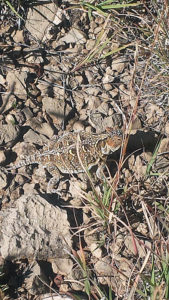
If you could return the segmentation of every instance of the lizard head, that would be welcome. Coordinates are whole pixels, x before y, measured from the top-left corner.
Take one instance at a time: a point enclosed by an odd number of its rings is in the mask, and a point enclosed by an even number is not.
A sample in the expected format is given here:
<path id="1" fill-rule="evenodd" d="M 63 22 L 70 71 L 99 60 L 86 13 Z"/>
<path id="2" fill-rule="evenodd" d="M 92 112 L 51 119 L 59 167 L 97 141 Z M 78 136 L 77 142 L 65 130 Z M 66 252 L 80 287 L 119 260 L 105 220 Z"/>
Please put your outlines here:
<path id="1" fill-rule="evenodd" d="M 119 130 L 112 130 L 112 128 L 107 128 L 107 137 L 105 141 L 104 147 L 102 149 L 102 153 L 106 155 L 107 155 L 118 150 L 121 147 L 123 138 L 122 137 L 122 132 Z"/>

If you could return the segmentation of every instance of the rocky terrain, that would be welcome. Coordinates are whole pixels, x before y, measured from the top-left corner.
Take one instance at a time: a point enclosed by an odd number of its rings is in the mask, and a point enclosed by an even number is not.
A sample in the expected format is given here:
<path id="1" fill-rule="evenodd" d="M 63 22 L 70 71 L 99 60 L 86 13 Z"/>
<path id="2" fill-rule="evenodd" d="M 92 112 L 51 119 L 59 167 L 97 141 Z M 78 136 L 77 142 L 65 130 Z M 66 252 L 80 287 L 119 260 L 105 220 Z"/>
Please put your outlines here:
<path id="1" fill-rule="evenodd" d="M 0 188 L 1 198 L 0 225 L 1 235 L 0 250 L 2 281 L 0 285 L 2 299 L 151 299 L 167 299 L 169 292 L 167 285 L 169 264 L 167 253 L 169 220 L 169 100 L 168 94 L 169 82 L 169 50 L 168 23 L 169 9 L 167 1 L 143 1 L 137 2 L 121 1 L 117 4 L 112 1 L 9 1 L 0 2 L 0 134 Z M 108 128 L 122 131 L 123 135 L 122 147 L 107 158 L 107 166 L 101 179 L 97 178 L 95 167 L 87 175 L 83 173 L 62 175 L 57 187 L 57 193 L 46 192 L 51 175 L 40 165 L 35 164 L 8 171 L 7 167 L 17 164 L 24 157 L 37 153 L 52 140 L 61 136 L 66 132 L 83 130 L 88 133 L 102 134 Z"/>

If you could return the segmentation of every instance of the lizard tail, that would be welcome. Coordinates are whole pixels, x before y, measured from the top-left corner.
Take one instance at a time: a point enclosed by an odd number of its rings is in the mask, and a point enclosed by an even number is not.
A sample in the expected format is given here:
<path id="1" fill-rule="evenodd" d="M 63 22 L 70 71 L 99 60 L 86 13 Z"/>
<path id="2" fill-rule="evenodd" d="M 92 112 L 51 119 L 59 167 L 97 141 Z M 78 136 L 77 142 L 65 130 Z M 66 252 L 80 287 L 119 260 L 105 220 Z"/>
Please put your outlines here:
<path id="1" fill-rule="evenodd" d="M 34 154 L 32 155 L 26 156 L 16 164 L 13 164 L 13 165 L 6 168 L 6 170 L 9 170 L 7 171 L 11 170 L 18 169 L 24 166 L 30 165 L 32 164 L 39 163 L 40 159 L 39 160 L 39 156 L 38 154 Z"/>

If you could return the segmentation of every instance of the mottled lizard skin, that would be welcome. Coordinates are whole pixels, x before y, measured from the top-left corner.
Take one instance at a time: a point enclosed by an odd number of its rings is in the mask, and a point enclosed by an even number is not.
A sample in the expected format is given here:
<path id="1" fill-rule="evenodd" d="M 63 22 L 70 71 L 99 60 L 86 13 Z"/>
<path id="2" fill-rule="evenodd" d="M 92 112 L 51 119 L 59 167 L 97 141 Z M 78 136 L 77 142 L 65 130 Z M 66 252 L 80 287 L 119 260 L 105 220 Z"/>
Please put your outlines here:
<path id="1" fill-rule="evenodd" d="M 42 164 L 47 170 L 51 171 L 57 169 L 63 173 L 76 174 L 82 172 L 84 172 L 84 168 L 90 170 L 91 167 L 99 164 L 99 161 L 105 161 L 106 157 L 111 153 L 114 152 L 120 148 L 122 143 L 122 134 L 120 130 L 112 131 L 109 130 L 105 133 L 98 134 L 90 133 L 86 133 L 85 131 L 75 132 L 69 132 L 64 134 L 57 139 L 50 141 L 48 147 L 46 146 L 40 151 L 32 155 L 26 157 L 17 164 L 15 164 L 7 168 L 7 170 L 17 169 L 24 166 L 37 163 L 38 164 Z"/>

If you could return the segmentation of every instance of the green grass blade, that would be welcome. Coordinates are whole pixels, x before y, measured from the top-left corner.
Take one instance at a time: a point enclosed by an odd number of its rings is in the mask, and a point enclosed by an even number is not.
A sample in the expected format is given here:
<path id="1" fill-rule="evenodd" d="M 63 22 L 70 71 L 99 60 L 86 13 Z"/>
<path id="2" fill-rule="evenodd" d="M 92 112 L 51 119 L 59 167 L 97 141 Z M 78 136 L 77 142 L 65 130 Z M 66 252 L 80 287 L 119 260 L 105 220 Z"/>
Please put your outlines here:
<path id="1" fill-rule="evenodd" d="M 16 15 L 21 19 L 24 21 L 24 19 L 22 17 L 15 9 L 9 1 L 5 1 L 5 2 L 10 8 L 14 13 Z"/>
<path id="2" fill-rule="evenodd" d="M 156 283 L 155 278 L 155 269 L 154 262 L 154 258 L 152 255 L 152 265 L 151 280 L 151 294 L 153 294 Z"/>
<path id="3" fill-rule="evenodd" d="M 103 10 L 100 10 L 102 9 L 97 6 L 95 6 L 86 2 L 81 2 L 81 5 L 89 9 L 96 11 L 100 14 L 104 16 L 107 16 L 109 14 L 102 11 Z"/>
<path id="4" fill-rule="evenodd" d="M 150 173 L 150 171 L 152 167 L 157 156 L 158 151 L 161 143 L 161 140 L 156 147 L 152 157 L 149 163 L 148 164 L 146 171 L 146 175 L 149 175 Z"/>
<path id="5" fill-rule="evenodd" d="M 90 283 L 88 279 L 85 279 L 85 284 L 84 282 L 85 286 L 85 290 L 88 296 L 90 296 L 91 290 L 91 288 Z"/>
<path id="6" fill-rule="evenodd" d="M 103 5 L 101 6 L 99 5 L 101 9 L 105 10 L 112 9 L 118 9 L 122 8 L 133 7 L 138 6 L 143 4 L 141 2 L 137 2 L 135 3 L 121 4 L 113 4 Z"/>
<path id="7" fill-rule="evenodd" d="M 107 54 L 102 55 L 100 59 L 102 59 L 106 58 L 106 57 L 118 52 L 134 44 L 131 43 L 126 45 L 125 45 L 121 47 L 115 49 L 111 51 L 106 53 Z"/>

